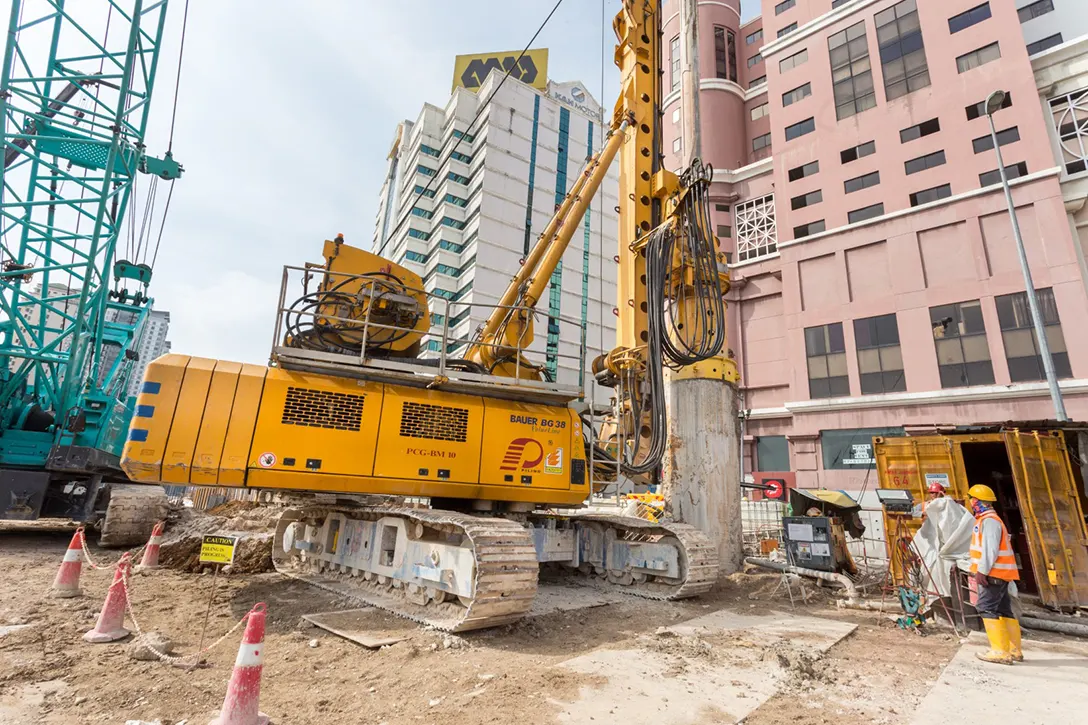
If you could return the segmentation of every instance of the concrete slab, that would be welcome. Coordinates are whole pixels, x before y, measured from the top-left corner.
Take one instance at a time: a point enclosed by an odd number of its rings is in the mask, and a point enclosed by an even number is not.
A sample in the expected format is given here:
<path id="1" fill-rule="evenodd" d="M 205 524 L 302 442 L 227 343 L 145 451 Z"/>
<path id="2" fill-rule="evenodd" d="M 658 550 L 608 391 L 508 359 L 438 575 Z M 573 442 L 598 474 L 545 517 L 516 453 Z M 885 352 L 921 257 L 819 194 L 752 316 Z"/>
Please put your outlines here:
<path id="1" fill-rule="evenodd" d="M 526 616 L 533 617 L 559 612 L 570 611 L 605 606 L 622 601 L 630 601 L 632 597 L 587 586 L 540 583 L 531 608 Z"/>
<path id="2" fill-rule="evenodd" d="M 1015 723 L 1019 725 L 1053 725 L 1086 721 L 1088 710 L 1088 648 L 1079 643 L 1060 644 L 1024 641 L 1025 662 L 1009 666 L 992 665 L 979 661 L 974 654 L 988 648 L 985 635 L 973 632 L 942 673 L 936 684 L 920 705 L 912 721 L 913 725 L 993 725 L 997 723 Z"/>
<path id="3" fill-rule="evenodd" d="M 562 667 L 584 674 L 607 678 L 602 687 L 584 686 L 575 702 L 558 703 L 563 709 L 559 723 L 621 722 L 625 725 L 685 725 L 704 722 L 737 723 L 772 697 L 796 672 L 810 666 L 832 646 L 856 628 L 853 624 L 777 612 L 761 617 L 727 611 L 719 611 L 660 631 L 656 636 L 644 638 L 640 648 L 621 650 L 598 650 L 563 663 Z"/>
<path id="4" fill-rule="evenodd" d="M 382 625 L 387 615 L 372 607 L 301 615 L 303 619 L 317 627 L 371 649 L 378 649 L 384 646 L 395 644 L 407 638 L 416 627 L 407 623 L 402 629 L 391 631 Z"/>

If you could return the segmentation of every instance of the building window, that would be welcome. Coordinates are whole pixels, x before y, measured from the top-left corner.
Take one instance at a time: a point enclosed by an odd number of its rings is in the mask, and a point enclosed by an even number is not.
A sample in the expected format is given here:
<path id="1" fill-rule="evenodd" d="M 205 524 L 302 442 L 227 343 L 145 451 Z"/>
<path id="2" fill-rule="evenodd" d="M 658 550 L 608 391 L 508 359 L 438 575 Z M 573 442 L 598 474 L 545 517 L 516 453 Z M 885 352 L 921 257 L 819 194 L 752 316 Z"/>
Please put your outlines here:
<path id="1" fill-rule="evenodd" d="M 446 202 L 451 203 L 457 206 L 462 207 L 466 207 L 468 203 L 466 199 L 450 194 L 445 194 L 443 201 Z"/>
<path id="2" fill-rule="evenodd" d="M 404 254 L 404 259 L 411 261 L 421 263 L 425 263 L 429 257 L 427 255 L 417 252 L 411 250 L 407 250 Z"/>
<path id="3" fill-rule="evenodd" d="M 910 194 L 910 201 L 911 207 L 913 207 L 950 197 L 952 195 L 950 184 L 945 184 L 940 186 L 935 187 Z"/>
<path id="4" fill-rule="evenodd" d="M 905 0 L 875 16 L 886 95 L 889 101 L 930 85 L 930 78 L 916 6 L 916 0 Z"/>
<path id="5" fill-rule="evenodd" d="M 984 100 L 965 107 L 967 120 L 973 120 L 985 115 L 986 101 Z M 1012 98 L 1011 93 L 1007 92 L 1001 105 L 999 110 L 1011 107 L 1012 103 Z"/>
<path id="6" fill-rule="evenodd" d="M 792 182 L 815 174 L 819 172 L 819 161 L 814 161 L 809 163 L 789 170 L 788 175 L 789 181 Z"/>
<path id="7" fill-rule="evenodd" d="M 769 111 L 769 105 L 767 102 L 752 108 L 750 112 L 751 121 L 757 120 L 767 115 Z"/>
<path id="8" fill-rule="evenodd" d="M 954 34 L 992 17 L 989 2 L 987 2 L 949 18 L 948 23 L 950 33 Z"/>
<path id="9" fill-rule="evenodd" d="M 958 70 L 961 74 L 977 67 L 1002 58 L 998 41 L 988 45 L 957 57 L 956 61 Z"/>
<path id="10" fill-rule="evenodd" d="M 825 220 L 821 219 L 807 224 L 794 227 L 793 232 L 795 240 L 825 231 L 826 227 Z"/>
<path id="11" fill-rule="evenodd" d="M 814 399 L 848 396 L 850 391 L 842 323 L 834 323 L 826 325 L 805 328 L 806 354 L 810 397 Z"/>
<path id="12" fill-rule="evenodd" d="M 807 48 L 783 59 L 779 63 L 781 73 L 784 73 L 794 68 L 807 62 L 808 58 Z"/>
<path id="13" fill-rule="evenodd" d="M 428 240 L 431 235 L 429 232 L 425 232 L 414 228 L 408 228 L 408 236 L 413 238 L 417 238 L 423 240 Z"/>
<path id="14" fill-rule="evenodd" d="M 1014 126 L 997 132 L 997 136 L 998 144 L 1002 146 L 1016 142 L 1020 140 L 1018 127 Z M 976 154 L 984 152 L 993 149 L 993 136 L 990 134 L 976 138 L 972 141 L 973 149 Z"/>
<path id="15" fill-rule="evenodd" d="M 461 221 L 448 217 L 444 217 L 440 220 L 440 224 L 446 226 L 459 230 L 463 230 L 466 226 L 466 222 Z"/>
<path id="16" fill-rule="evenodd" d="M 875 171 L 868 174 L 844 181 L 844 189 L 846 194 L 852 193 L 878 185 L 880 181 L 879 171 Z"/>
<path id="17" fill-rule="evenodd" d="M 797 22 L 793 22 L 777 31 L 776 37 L 780 38 L 796 30 L 798 26 Z"/>
<path id="18" fill-rule="evenodd" d="M 930 308 L 931 324 L 935 343 L 939 374 L 942 388 L 949 388 L 991 384 L 995 382 L 979 299 L 966 302 L 939 306 Z"/>
<path id="19" fill-rule="evenodd" d="M 1056 97 L 1048 100 L 1054 125 L 1058 135 L 1062 154 L 1062 163 L 1068 174 L 1080 173 L 1088 169 L 1088 89 L 1082 89 L 1073 93 Z"/>
<path id="20" fill-rule="evenodd" d="M 763 84 L 766 82 L 766 75 L 752 79 L 749 83 L 748 88 L 751 89 Z"/>
<path id="21" fill-rule="evenodd" d="M 753 153 L 771 145 L 771 133 L 767 133 L 753 138 L 752 145 Z"/>
<path id="22" fill-rule="evenodd" d="M 470 178 L 462 175 L 457 174 L 453 172 L 449 172 L 447 178 L 450 180 L 463 185 L 468 185 L 470 182 Z"/>
<path id="23" fill-rule="evenodd" d="M 416 169 L 418 173 L 422 174 L 426 176 L 434 176 L 437 172 L 433 169 L 431 169 L 422 165 L 417 165 Z"/>
<path id="24" fill-rule="evenodd" d="M 670 42 L 670 70 L 671 90 L 675 91 L 680 88 L 681 78 L 680 36 L 676 36 Z"/>
<path id="25" fill-rule="evenodd" d="M 875 141 L 870 141 L 848 149 L 843 150 L 840 154 L 840 159 L 842 164 L 846 164 L 875 153 Z"/>
<path id="26" fill-rule="evenodd" d="M 806 83 L 801 86 L 783 94 L 782 99 L 782 103 L 784 107 L 791 105 L 811 95 L 811 83 Z"/>
<path id="27" fill-rule="evenodd" d="M 420 185 L 415 185 L 414 190 L 417 195 L 423 196 L 427 198 L 434 198 L 436 191 L 433 189 L 428 189 Z"/>
<path id="28" fill-rule="evenodd" d="M 747 67 L 750 68 L 759 63 L 762 62 L 763 59 L 760 53 L 755 54 L 757 55 L 750 56 L 747 60 Z"/>
<path id="29" fill-rule="evenodd" d="M 1054 9 L 1053 0 L 1039 0 L 1017 10 L 1020 22 L 1023 23 L 1035 18 L 1053 11 Z"/>
<path id="30" fill-rule="evenodd" d="M 751 45 L 757 42 L 763 38 L 763 32 L 762 28 L 746 36 L 745 41 L 747 45 Z"/>
<path id="31" fill-rule="evenodd" d="M 1030 56 L 1041 52 L 1048 49 L 1062 44 L 1063 38 L 1061 32 L 1034 42 L 1027 44 L 1027 51 Z"/>
<path id="32" fill-rule="evenodd" d="M 791 198 L 791 209 L 796 210 L 811 206 L 822 201 L 822 190 L 817 190 Z"/>
<path id="33" fill-rule="evenodd" d="M 848 222 L 852 224 L 874 218 L 878 217 L 884 214 L 884 210 L 883 203 L 878 203 L 870 206 L 848 212 Z"/>
<path id="34" fill-rule="evenodd" d="M 778 15 L 795 6 L 795 0 L 784 0 L 775 5 L 775 14 Z"/>
<path id="35" fill-rule="evenodd" d="M 730 207 L 728 204 L 724 204 L 716 203 L 715 206 L 715 212 L 721 212 L 726 213 L 730 212 Z"/>
<path id="36" fill-rule="evenodd" d="M 837 118 L 841 120 L 872 108 L 876 105 L 874 84 L 872 76 L 864 21 L 855 24 L 844 30 L 829 37 L 828 42 Z"/>
<path id="37" fill-rule="evenodd" d="M 1021 162 L 1010 165 L 1004 167 L 1006 176 L 1010 181 L 1022 176 L 1026 176 L 1028 172 L 1026 162 Z M 979 174 L 980 185 L 984 187 L 1001 183 L 1000 172 L 996 169 Z"/>
<path id="38" fill-rule="evenodd" d="M 832 9 L 838 8 L 840 6 L 848 2 L 850 2 L 850 0 L 833 0 L 832 5 Z"/>
<path id="39" fill-rule="evenodd" d="M 413 207 L 410 211 L 411 214 L 421 217 L 425 219 L 432 219 L 434 214 L 433 211 L 426 210 L 418 207 Z"/>
<path id="40" fill-rule="evenodd" d="M 468 164 L 472 163 L 472 157 L 468 155 L 455 151 L 451 151 L 450 157 L 455 160 Z"/>
<path id="41" fill-rule="evenodd" d="M 795 139 L 802 136 L 813 132 L 815 128 L 814 118 L 811 117 L 800 122 L 790 125 L 785 128 L 785 137 L 787 141 Z"/>
<path id="42" fill-rule="evenodd" d="M 715 66 L 716 64 L 716 77 L 723 79 L 728 78 L 728 66 L 726 49 L 725 28 L 720 26 L 714 26 Z"/>
<path id="43" fill-rule="evenodd" d="M 1012 382 L 1038 381 L 1046 378 L 1035 335 L 1026 292 L 995 297 L 997 309 L 1010 376 Z M 1052 289 L 1046 288 L 1035 291 L 1056 374 L 1060 378 L 1071 378 L 1072 374 L 1058 313 Z"/>
<path id="44" fill-rule="evenodd" d="M 900 130 L 901 143 L 906 143 L 913 140 L 936 133 L 940 131 L 940 125 L 938 117 L 919 124 Z"/>
<path id="45" fill-rule="evenodd" d="M 910 160 L 905 162 L 905 171 L 906 175 L 911 175 L 925 170 L 946 164 L 945 152 L 942 150 Z"/>
<path id="46" fill-rule="evenodd" d="M 426 145 L 421 144 L 419 148 L 420 148 L 420 152 L 425 154 L 436 158 L 440 156 L 440 152 L 438 150 Z"/>
<path id="47" fill-rule="evenodd" d="M 790 466 L 789 447 L 787 437 L 783 435 L 777 436 L 758 436 L 755 441 L 756 453 L 756 470 L 760 472 L 786 472 L 791 470 Z"/>
<path id="48" fill-rule="evenodd" d="M 723 224 L 718 224 L 717 229 L 716 236 L 720 238 L 732 238 L 732 230 L 731 226 Z"/>
<path id="49" fill-rule="evenodd" d="M 857 350 L 859 373 L 862 394 L 877 394 L 893 392 L 901 392 L 906 390 L 903 362 L 895 314 L 888 314 L 854 321 L 855 345 Z"/>
<path id="50" fill-rule="evenodd" d="M 766 196 L 737 204 L 734 219 L 737 237 L 737 250 L 739 261 L 744 261 L 768 255 L 777 251 L 777 244 L 774 195 Z"/>
<path id="51" fill-rule="evenodd" d="M 674 139 L 672 147 L 674 153 L 679 153 L 682 148 L 682 137 L 678 137 Z"/>

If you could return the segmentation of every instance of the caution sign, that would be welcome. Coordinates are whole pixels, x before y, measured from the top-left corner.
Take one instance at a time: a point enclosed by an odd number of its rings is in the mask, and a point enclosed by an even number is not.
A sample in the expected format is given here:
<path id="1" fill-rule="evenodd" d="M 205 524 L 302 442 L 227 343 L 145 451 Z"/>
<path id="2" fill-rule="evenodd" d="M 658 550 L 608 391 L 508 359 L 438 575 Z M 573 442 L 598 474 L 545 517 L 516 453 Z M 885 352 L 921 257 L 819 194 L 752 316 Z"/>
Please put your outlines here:
<path id="1" fill-rule="evenodd" d="M 501 73 L 509 72 L 510 76 L 540 90 L 547 90 L 547 69 L 548 49 L 530 49 L 521 54 L 521 51 L 512 51 L 456 56 L 453 83 L 453 90 L 462 87 L 474 91 L 478 90 L 492 70 L 497 70 Z"/>
<path id="2" fill-rule="evenodd" d="M 203 563 L 211 563 L 228 565 L 233 562 L 238 538 L 230 536 L 203 535 L 199 557 L 199 561 Z"/>

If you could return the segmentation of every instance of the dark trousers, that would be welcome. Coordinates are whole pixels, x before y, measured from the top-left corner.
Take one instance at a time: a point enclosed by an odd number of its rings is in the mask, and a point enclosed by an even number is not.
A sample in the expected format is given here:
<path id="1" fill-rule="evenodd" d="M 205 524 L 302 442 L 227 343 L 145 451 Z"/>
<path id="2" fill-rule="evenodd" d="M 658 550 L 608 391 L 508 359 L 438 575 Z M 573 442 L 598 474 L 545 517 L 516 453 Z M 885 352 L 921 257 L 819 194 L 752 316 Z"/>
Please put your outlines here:
<path id="1" fill-rule="evenodd" d="M 1009 592 L 1009 582 L 986 575 L 986 583 L 979 586 L 976 608 L 982 618 L 991 619 L 998 619 L 1002 617 L 1011 619 L 1015 618 L 1012 608 L 1011 598 Z"/>

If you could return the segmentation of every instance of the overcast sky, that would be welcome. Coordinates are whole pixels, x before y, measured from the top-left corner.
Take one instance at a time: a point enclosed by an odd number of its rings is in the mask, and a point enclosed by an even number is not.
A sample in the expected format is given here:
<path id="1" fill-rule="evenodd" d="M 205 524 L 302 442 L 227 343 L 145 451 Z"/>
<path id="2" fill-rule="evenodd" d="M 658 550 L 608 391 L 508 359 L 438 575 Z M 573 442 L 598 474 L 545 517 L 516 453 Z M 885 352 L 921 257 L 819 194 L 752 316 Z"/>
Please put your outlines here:
<path id="1" fill-rule="evenodd" d="M 267 361 L 282 265 L 321 260 L 321 242 L 342 231 L 350 244 L 369 249 L 377 200 L 396 123 L 416 118 L 423 102 L 443 105 L 449 97 L 454 55 L 522 48 L 553 5 L 545 0 L 402 0 L 324 0 L 315 3 L 296 0 L 191 0 L 173 154 L 185 167 L 184 177 L 177 182 L 152 286 L 157 308 L 171 312 L 170 338 L 175 352 L 257 363 Z M 607 109 L 613 107 L 619 75 L 612 62 L 614 43 L 611 21 L 620 4 L 612 0 L 565 0 L 533 46 L 550 48 L 548 76 L 556 81 L 580 80 Z M 147 143 L 150 154 L 165 151 L 184 2 L 172 0 Z M 752 0 L 746 18 L 759 8 Z"/>

